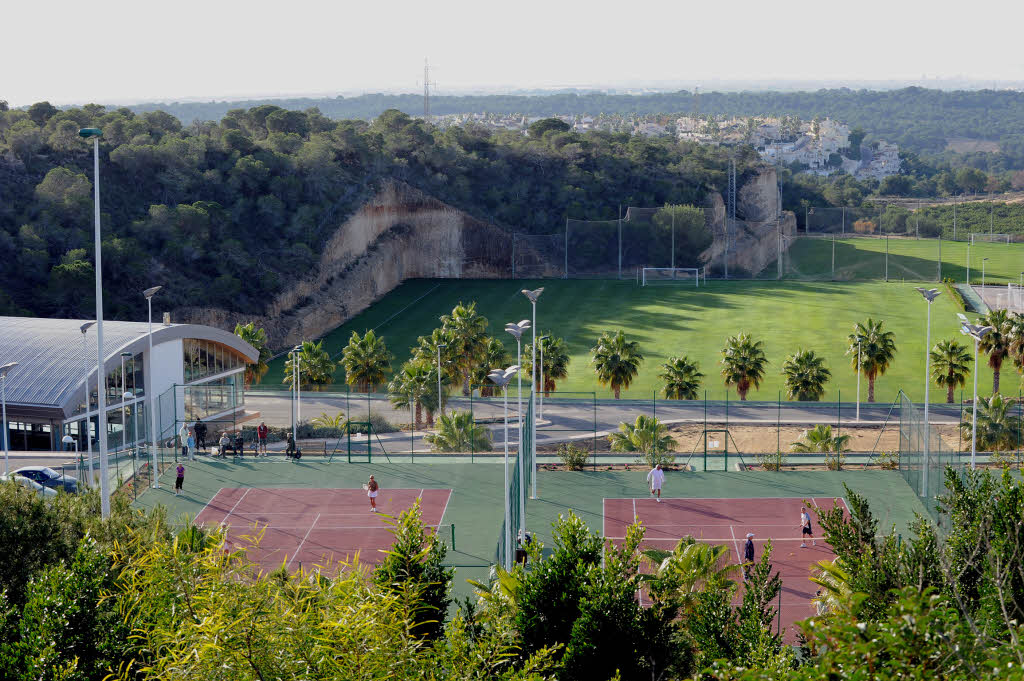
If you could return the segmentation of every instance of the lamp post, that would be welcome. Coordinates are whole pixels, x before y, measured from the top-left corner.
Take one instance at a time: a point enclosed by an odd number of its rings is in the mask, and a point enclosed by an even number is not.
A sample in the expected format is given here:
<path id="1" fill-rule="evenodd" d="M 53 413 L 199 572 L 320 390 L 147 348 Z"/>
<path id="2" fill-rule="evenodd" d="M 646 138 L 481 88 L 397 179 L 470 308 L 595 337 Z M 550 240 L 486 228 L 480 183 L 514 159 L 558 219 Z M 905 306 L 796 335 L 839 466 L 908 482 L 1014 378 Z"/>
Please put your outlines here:
<path id="1" fill-rule="evenodd" d="M 530 328 L 530 324 L 529 320 L 521 320 L 520 322 L 506 324 L 505 330 L 516 338 L 517 344 L 517 362 L 515 366 L 520 366 L 521 344 L 521 338 L 524 331 Z M 518 413 L 518 443 L 520 450 L 522 450 L 523 431 L 523 418 L 521 402 L 521 372 L 517 372 L 517 377 L 518 393 L 517 397 Z M 525 489 L 522 482 L 525 478 L 525 463 L 522 451 L 520 451 L 519 461 L 520 483 L 520 494 L 522 505 L 525 506 Z"/>
<path id="2" fill-rule="evenodd" d="M 541 358 L 540 365 L 540 378 L 539 405 L 538 416 L 543 417 L 543 402 L 545 390 L 545 375 L 544 352 L 544 342 L 550 339 L 550 335 L 546 335 L 541 337 L 537 340 L 540 345 L 540 354 Z"/>
<path id="3" fill-rule="evenodd" d="M 138 424 L 138 413 L 137 404 L 133 403 L 132 408 L 133 412 L 132 416 L 133 420 L 133 443 L 136 443 L 135 448 L 135 455 L 137 458 Z M 132 391 L 125 391 L 122 396 L 123 401 L 134 400 L 136 396 Z"/>
<path id="4" fill-rule="evenodd" d="M 155 393 L 155 376 L 153 370 L 153 340 L 152 317 L 152 298 L 162 287 L 156 286 L 147 289 L 142 292 L 147 302 L 149 330 L 148 334 L 149 346 L 148 361 L 146 372 L 150 382 L 149 399 L 148 398 L 150 417 L 150 447 L 152 472 L 152 488 L 159 488 L 156 438 L 157 422 L 156 417 L 157 397 Z"/>
<path id="5" fill-rule="evenodd" d="M 544 290 L 543 287 L 533 290 L 522 290 L 522 293 L 531 301 L 532 315 L 532 330 L 531 385 L 531 389 L 535 396 L 537 383 L 536 346 L 537 341 L 536 330 L 536 307 L 537 301 Z M 533 464 L 533 469 L 531 498 L 536 498 L 536 474 L 537 470 L 536 453 L 536 411 L 534 417 L 531 421 L 531 452 Z"/>
<path id="6" fill-rule="evenodd" d="M 964 315 L 959 314 L 960 319 L 962 324 L 961 329 L 961 334 L 971 336 L 974 340 L 975 355 L 974 364 L 974 389 L 972 423 L 971 469 L 976 468 L 976 436 L 977 408 L 978 362 L 979 342 L 989 333 L 994 329 L 990 326 L 981 326 L 969 323 Z"/>
<path id="7" fill-rule="evenodd" d="M 967 247 L 967 270 L 966 275 L 967 273 L 966 282 L 969 287 L 970 285 L 970 254 L 971 244 L 968 240 Z"/>
<path id="8" fill-rule="evenodd" d="M 131 399 L 131 393 L 128 393 L 126 387 L 126 371 L 125 362 L 127 357 L 132 357 L 132 354 L 128 352 L 120 352 L 121 366 L 121 382 L 122 404 L 121 410 L 122 418 L 122 448 L 127 450 L 127 433 L 126 406 L 125 399 Z"/>
<path id="9" fill-rule="evenodd" d="M 296 389 L 295 393 L 296 399 L 296 424 L 301 421 L 301 359 L 302 345 L 300 344 L 293 348 L 295 367 L 295 371 Z"/>
<path id="10" fill-rule="evenodd" d="M 292 390 L 293 394 L 292 407 L 292 429 L 293 441 L 297 449 L 297 420 L 296 401 L 298 385 L 299 361 L 299 355 L 297 351 L 298 345 L 289 353 L 291 358 L 292 370 Z"/>
<path id="11" fill-rule="evenodd" d="M 73 437 L 69 434 L 65 434 L 62 438 L 62 443 L 66 452 L 67 449 L 67 445 L 73 445 L 77 461 L 78 459 L 78 469 L 82 470 L 82 462 L 79 453 L 79 448 L 77 439 Z"/>
<path id="12" fill-rule="evenodd" d="M 925 429 L 924 458 L 922 473 L 922 496 L 927 496 L 929 471 L 930 439 L 929 400 L 930 379 L 929 375 L 930 363 L 930 314 L 932 302 L 940 295 L 939 289 L 925 289 L 921 287 L 915 287 L 927 302 L 926 347 L 925 390 L 924 415 Z"/>
<path id="13" fill-rule="evenodd" d="M 982 268 L 983 272 L 982 281 L 982 296 L 984 295 L 985 287 L 985 273 L 986 263 L 989 258 L 985 257 L 982 261 Z"/>
<path id="14" fill-rule="evenodd" d="M 3 434 L 4 456 L 4 471 L 5 475 L 9 475 L 9 430 L 6 412 L 6 378 L 9 371 L 19 364 L 16 362 L 11 362 L 0 366 L 0 399 L 2 399 L 2 416 Z"/>
<path id="15" fill-rule="evenodd" d="M 862 356 L 861 349 L 861 337 L 858 335 L 857 344 L 857 391 L 856 414 L 856 419 L 859 423 L 860 417 L 860 393 L 861 371 Z"/>
<path id="16" fill-rule="evenodd" d="M 441 369 L 441 349 L 448 347 L 448 344 L 437 343 L 436 345 L 437 359 L 437 369 L 438 379 L 437 383 L 438 403 L 438 408 L 439 416 L 443 416 L 442 388 Z"/>
<path id="17" fill-rule="evenodd" d="M 89 384 L 88 378 L 89 370 L 88 352 L 86 341 L 86 335 L 89 328 L 96 323 L 91 321 L 81 325 L 80 330 L 82 335 L 83 355 L 83 359 L 85 363 L 85 368 L 83 377 L 85 400 L 85 434 L 88 468 L 88 478 L 86 484 L 90 486 L 94 485 L 95 481 L 93 473 L 93 467 L 91 441 L 91 418 L 89 415 L 90 407 Z"/>
<path id="18" fill-rule="evenodd" d="M 488 373 L 488 378 L 502 390 L 504 397 L 504 510 L 504 531 L 503 539 L 505 546 L 505 562 L 504 569 L 511 570 L 511 522 L 508 459 L 508 404 L 507 387 L 513 375 L 517 374 L 519 369 L 518 364 L 503 370 L 495 369 Z M 525 523 L 524 515 L 521 511 L 521 524 Z"/>
<path id="19" fill-rule="evenodd" d="M 109 466 L 107 451 L 107 436 L 105 392 L 106 376 L 104 366 L 102 277 L 99 172 L 99 137 L 103 134 L 99 128 L 84 128 L 79 130 L 79 135 L 84 139 L 92 139 L 94 154 L 94 210 L 95 292 L 97 340 L 98 445 L 100 472 L 101 514 L 104 519 L 110 515 L 110 501 Z"/>

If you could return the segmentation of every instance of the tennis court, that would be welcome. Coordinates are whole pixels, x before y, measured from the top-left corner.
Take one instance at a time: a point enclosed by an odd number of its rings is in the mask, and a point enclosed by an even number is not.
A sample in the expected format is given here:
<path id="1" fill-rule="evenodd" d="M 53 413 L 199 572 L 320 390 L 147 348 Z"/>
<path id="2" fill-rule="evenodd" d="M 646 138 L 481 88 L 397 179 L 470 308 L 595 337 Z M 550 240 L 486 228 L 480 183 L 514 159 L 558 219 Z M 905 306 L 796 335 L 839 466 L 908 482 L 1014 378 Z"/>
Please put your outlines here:
<path id="1" fill-rule="evenodd" d="M 265 573 L 284 566 L 292 572 L 300 568 L 351 562 L 357 554 L 362 563 L 375 564 L 384 558 L 381 551 L 390 547 L 394 540 L 385 516 L 397 516 L 420 499 L 423 524 L 450 537 L 455 535 L 451 525 L 443 524 L 452 489 L 384 489 L 377 498 L 378 513 L 370 513 L 366 491 L 359 489 L 329 489 L 282 487 L 236 487 L 220 489 L 195 519 L 198 524 L 228 526 L 228 544 L 234 548 L 248 548 L 248 558 Z"/>
<path id="2" fill-rule="evenodd" d="M 642 548 L 672 550 L 683 536 L 691 536 L 705 543 L 730 546 L 733 561 L 742 565 L 743 548 L 748 531 L 754 533 L 755 559 L 759 559 L 768 540 L 773 544 L 771 563 L 782 579 L 781 599 L 773 605 L 781 612 L 777 622 L 786 643 L 795 643 L 797 630 L 793 624 L 816 613 L 811 601 L 815 594 L 815 585 L 808 579 L 815 561 L 835 559 L 833 551 L 823 540 L 815 513 L 809 508 L 817 546 L 808 541 L 806 548 L 799 547 L 803 542 L 799 529 L 800 509 L 807 501 L 827 510 L 839 502 L 845 509 L 845 500 L 832 498 L 787 497 L 749 498 L 663 498 L 660 503 L 653 498 L 604 498 L 603 535 L 617 545 L 624 539 L 627 528 L 636 520 L 641 521 L 646 530 Z"/>

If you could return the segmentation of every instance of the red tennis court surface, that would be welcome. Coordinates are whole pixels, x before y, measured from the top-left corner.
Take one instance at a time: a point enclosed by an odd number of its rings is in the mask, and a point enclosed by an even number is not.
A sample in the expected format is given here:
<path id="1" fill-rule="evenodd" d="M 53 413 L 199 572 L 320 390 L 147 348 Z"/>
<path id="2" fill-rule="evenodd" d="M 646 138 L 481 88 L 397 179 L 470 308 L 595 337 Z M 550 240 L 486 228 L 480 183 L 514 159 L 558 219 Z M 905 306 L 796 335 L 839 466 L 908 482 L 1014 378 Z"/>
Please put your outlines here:
<path id="1" fill-rule="evenodd" d="M 222 488 L 196 518 L 196 523 L 229 526 L 228 542 L 231 547 L 248 548 L 249 558 L 265 572 L 276 570 L 284 564 L 290 570 L 351 560 L 358 552 L 362 563 L 377 563 L 383 558 L 379 550 L 391 547 L 393 537 L 383 515 L 397 516 L 420 498 L 424 525 L 436 528 L 441 524 L 451 493 L 451 489 L 382 489 L 377 499 L 378 513 L 371 513 L 366 492 L 360 489 L 252 488 Z M 256 547 L 251 538 L 260 530 L 264 533 Z"/>
<path id="2" fill-rule="evenodd" d="M 824 542 L 816 514 L 810 510 L 816 546 L 808 540 L 806 548 L 800 548 L 802 541 L 799 526 L 800 508 L 807 500 L 826 510 L 838 503 L 845 507 L 845 499 L 796 497 L 792 498 L 713 498 L 707 499 L 663 498 L 660 503 L 652 498 L 604 499 L 604 536 L 618 545 L 625 537 L 626 528 L 636 520 L 642 521 L 646 530 L 642 548 L 673 549 L 682 537 L 691 536 L 706 543 L 727 545 L 732 548 L 733 561 L 741 565 L 746 533 L 755 533 L 755 559 L 759 561 L 766 540 L 773 540 L 772 565 L 782 578 L 781 609 L 781 623 L 783 638 L 789 643 L 796 642 L 797 628 L 793 624 L 816 613 L 811 601 L 817 588 L 808 578 L 815 562 L 836 557 L 831 548 Z"/>

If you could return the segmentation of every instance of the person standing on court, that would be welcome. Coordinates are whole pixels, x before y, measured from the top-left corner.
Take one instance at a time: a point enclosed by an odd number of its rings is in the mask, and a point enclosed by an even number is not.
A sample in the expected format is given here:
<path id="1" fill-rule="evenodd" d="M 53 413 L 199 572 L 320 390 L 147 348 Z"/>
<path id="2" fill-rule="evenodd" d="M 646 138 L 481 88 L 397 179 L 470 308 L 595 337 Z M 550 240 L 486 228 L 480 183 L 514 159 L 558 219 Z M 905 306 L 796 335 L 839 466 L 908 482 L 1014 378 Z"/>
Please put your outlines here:
<path id="1" fill-rule="evenodd" d="M 178 434 L 180 440 L 181 452 L 182 458 L 187 458 L 188 454 L 188 440 L 190 432 L 187 423 L 183 422 Z"/>
<path id="2" fill-rule="evenodd" d="M 188 456 L 189 460 L 194 460 L 195 456 L 196 440 L 194 435 L 191 431 L 189 433 L 187 441 Z"/>
<path id="3" fill-rule="evenodd" d="M 370 501 L 370 512 L 377 512 L 376 500 L 379 490 L 379 486 L 373 475 L 370 475 L 369 479 L 365 486 L 364 486 L 367 491 L 368 497 Z"/>
<path id="4" fill-rule="evenodd" d="M 661 492 L 665 476 L 661 464 L 658 464 L 650 470 L 646 478 L 652 495 L 656 494 L 656 500 L 660 503 Z"/>
<path id="5" fill-rule="evenodd" d="M 801 506 L 800 520 L 801 536 L 801 548 L 806 548 L 804 537 L 812 537 L 812 546 L 816 546 L 816 540 L 814 539 L 811 525 L 811 521 L 805 507 Z"/>
<path id="6" fill-rule="evenodd" d="M 267 443 L 269 430 L 265 423 L 266 422 L 261 422 L 257 428 L 257 447 L 256 456 L 260 455 L 267 456 Z"/>
<path id="7" fill-rule="evenodd" d="M 755 559 L 755 550 L 753 542 L 754 533 L 747 533 L 744 554 L 744 559 L 746 563 L 753 563 Z"/>
<path id="8" fill-rule="evenodd" d="M 199 449 L 205 450 L 206 446 L 207 425 L 200 420 L 199 418 L 194 425 L 194 433 L 196 438 L 196 442 Z"/>
<path id="9" fill-rule="evenodd" d="M 179 462 L 176 468 L 175 496 L 179 496 L 179 493 L 183 492 L 183 485 L 185 470 L 183 463 Z"/>

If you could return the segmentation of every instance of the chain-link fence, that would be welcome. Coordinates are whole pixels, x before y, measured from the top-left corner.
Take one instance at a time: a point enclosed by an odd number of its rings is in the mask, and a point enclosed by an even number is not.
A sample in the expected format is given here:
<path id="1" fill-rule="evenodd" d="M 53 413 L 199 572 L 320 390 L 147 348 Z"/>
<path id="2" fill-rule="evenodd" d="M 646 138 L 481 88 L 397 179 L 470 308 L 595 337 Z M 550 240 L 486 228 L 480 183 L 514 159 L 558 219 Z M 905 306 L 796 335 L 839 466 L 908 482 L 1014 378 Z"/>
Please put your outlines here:
<path id="1" fill-rule="evenodd" d="M 534 463 L 533 454 L 533 396 L 527 401 L 522 428 L 522 438 L 515 456 L 509 461 L 505 471 L 507 483 L 507 511 L 504 515 L 496 548 L 496 562 L 507 569 L 511 569 L 512 561 L 516 553 L 516 548 L 524 539 L 527 531 L 526 524 L 526 506 L 533 476 Z"/>
<path id="2" fill-rule="evenodd" d="M 901 392 L 899 396 L 899 430 L 900 436 L 899 459 L 899 469 L 902 476 L 920 498 L 931 516 L 941 528 L 948 529 L 948 518 L 939 513 L 936 500 L 949 492 L 944 481 L 946 468 L 961 469 L 963 464 L 958 447 L 954 450 L 934 426 L 929 427 L 924 418 L 923 409 L 916 406 Z"/>

